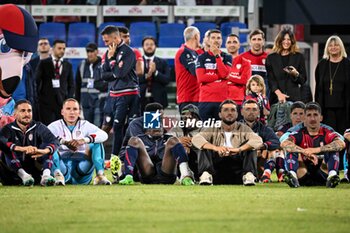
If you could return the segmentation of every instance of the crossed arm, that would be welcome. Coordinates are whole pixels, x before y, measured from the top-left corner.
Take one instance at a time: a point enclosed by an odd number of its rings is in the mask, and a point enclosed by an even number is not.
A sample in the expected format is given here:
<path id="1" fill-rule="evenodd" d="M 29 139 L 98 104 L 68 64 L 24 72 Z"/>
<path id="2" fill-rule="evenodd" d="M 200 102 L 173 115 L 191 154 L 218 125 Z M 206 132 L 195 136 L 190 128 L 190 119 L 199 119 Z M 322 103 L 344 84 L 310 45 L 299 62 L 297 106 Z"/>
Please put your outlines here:
<path id="1" fill-rule="evenodd" d="M 293 153 L 300 153 L 305 155 L 305 157 L 314 162 L 314 164 L 317 159 L 316 154 L 330 152 L 340 151 L 344 149 L 345 147 L 345 142 L 339 138 L 335 138 L 333 141 L 326 145 L 318 147 L 304 149 L 297 145 L 293 142 L 293 139 L 289 138 L 288 138 L 281 143 L 281 147 L 287 151 L 288 152 Z"/>

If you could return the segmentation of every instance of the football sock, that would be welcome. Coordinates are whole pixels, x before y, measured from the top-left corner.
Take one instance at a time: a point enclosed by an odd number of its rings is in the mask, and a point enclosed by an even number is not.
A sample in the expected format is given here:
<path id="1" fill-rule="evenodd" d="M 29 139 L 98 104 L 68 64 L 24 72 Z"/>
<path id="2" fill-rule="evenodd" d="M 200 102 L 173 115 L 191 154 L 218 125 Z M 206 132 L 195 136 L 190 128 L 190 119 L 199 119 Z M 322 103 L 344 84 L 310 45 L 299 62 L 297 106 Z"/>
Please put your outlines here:
<path id="1" fill-rule="evenodd" d="M 180 173 L 182 177 L 186 177 L 191 176 L 190 171 L 190 170 L 189 166 L 187 162 L 183 162 L 179 164 L 179 167 Z"/>
<path id="2" fill-rule="evenodd" d="M 181 143 L 177 143 L 172 149 L 171 147 L 171 153 L 172 155 L 178 163 L 179 164 L 183 163 L 184 162 L 188 162 L 188 157 L 184 148 Z"/>
<path id="3" fill-rule="evenodd" d="M 298 162 L 298 153 L 288 153 L 286 156 L 286 161 L 287 169 L 290 171 L 294 171 L 294 173 L 296 173 L 298 168 L 299 163 Z"/>
<path id="4" fill-rule="evenodd" d="M 285 163 L 284 158 L 278 157 L 276 159 L 276 164 L 275 168 L 276 166 L 276 171 L 281 172 L 281 170 L 283 171 L 285 170 L 284 163 Z"/>
<path id="5" fill-rule="evenodd" d="M 138 157 L 138 149 L 132 146 L 127 146 L 124 162 L 125 165 L 125 169 L 124 174 L 126 175 L 131 174 L 129 175 L 133 175 L 133 171 Z"/>
<path id="6" fill-rule="evenodd" d="M 264 167 L 265 172 L 267 170 L 269 170 L 271 175 L 271 173 L 272 173 L 275 167 L 275 161 L 273 159 L 269 159 L 269 160 L 265 162 Z"/>
<path id="7" fill-rule="evenodd" d="M 105 154 L 104 149 L 101 143 L 90 143 L 89 145 L 92 155 L 92 161 L 95 167 L 97 173 L 99 173 L 101 170 L 103 174 L 104 168 L 104 162 Z"/>
<path id="8" fill-rule="evenodd" d="M 19 177 L 23 180 L 25 177 L 30 176 L 28 173 L 26 173 L 24 169 L 20 168 L 17 173 Z"/>
<path id="9" fill-rule="evenodd" d="M 43 174 L 41 175 L 46 176 L 50 176 L 51 175 L 51 171 L 48 169 L 44 169 Z"/>
<path id="10" fill-rule="evenodd" d="M 326 161 L 328 169 L 328 173 L 329 172 L 333 170 L 338 171 L 339 165 L 339 157 L 337 153 L 329 153 L 329 154 L 325 156 L 325 158 L 326 160 L 328 156 L 328 161 Z"/>

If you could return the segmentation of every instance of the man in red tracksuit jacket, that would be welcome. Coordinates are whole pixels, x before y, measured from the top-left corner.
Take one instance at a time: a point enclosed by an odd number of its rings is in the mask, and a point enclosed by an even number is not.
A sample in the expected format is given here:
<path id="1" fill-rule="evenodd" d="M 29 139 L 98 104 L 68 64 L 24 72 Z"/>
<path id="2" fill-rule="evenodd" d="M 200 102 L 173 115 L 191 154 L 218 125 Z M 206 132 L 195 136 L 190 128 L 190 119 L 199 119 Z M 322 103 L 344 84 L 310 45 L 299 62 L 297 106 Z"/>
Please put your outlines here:
<path id="1" fill-rule="evenodd" d="M 215 118 L 216 120 L 220 120 L 218 115 L 220 103 L 226 99 L 227 99 L 228 95 L 227 79 L 232 63 L 232 57 L 228 54 L 221 51 L 220 50 L 222 42 L 222 36 L 221 31 L 214 29 L 209 32 L 209 38 L 210 50 L 200 55 L 198 59 L 196 67 L 196 71 L 197 79 L 200 85 L 199 103 L 198 107 L 199 107 L 200 116 L 203 121 L 209 119 Z"/>

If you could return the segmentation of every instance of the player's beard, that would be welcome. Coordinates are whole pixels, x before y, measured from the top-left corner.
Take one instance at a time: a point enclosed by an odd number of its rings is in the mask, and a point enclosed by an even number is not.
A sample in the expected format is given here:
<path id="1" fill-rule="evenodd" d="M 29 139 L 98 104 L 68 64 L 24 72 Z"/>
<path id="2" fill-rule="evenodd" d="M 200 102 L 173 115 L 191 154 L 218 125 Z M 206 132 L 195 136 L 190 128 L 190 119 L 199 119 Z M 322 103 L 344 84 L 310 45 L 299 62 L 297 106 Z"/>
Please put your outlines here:
<path id="1" fill-rule="evenodd" d="M 151 52 L 148 52 L 144 51 L 145 56 L 150 57 L 154 56 L 155 52 L 155 50 Z"/>
<path id="2" fill-rule="evenodd" d="M 231 125 L 235 123 L 236 119 L 232 120 L 224 119 L 221 120 L 227 125 Z"/>

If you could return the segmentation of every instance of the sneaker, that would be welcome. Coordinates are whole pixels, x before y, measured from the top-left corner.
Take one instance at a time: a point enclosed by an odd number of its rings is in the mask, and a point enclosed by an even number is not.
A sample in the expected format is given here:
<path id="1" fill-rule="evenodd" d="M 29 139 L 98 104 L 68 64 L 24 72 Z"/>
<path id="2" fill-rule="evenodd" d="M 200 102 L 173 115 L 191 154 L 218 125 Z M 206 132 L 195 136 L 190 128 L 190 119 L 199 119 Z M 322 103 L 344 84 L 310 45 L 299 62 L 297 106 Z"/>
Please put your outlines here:
<path id="1" fill-rule="evenodd" d="M 338 175 L 334 175 L 332 176 L 328 177 L 330 176 L 328 176 L 326 184 L 326 187 L 330 188 L 334 188 L 340 183 L 340 179 Z"/>
<path id="2" fill-rule="evenodd" d="M 345 177 L 341 179 L 340 182 L 341 183 L 349 183 L 349 181 L 348 177 Z"/>
<path id="3" fill-rule="evenodd" d="M 283 174 L 283 170 L 282 172 L 278 172 L 277 174 L 277 178 L 278 182 L 283 182 L 284 181 L 283 178 L 284 180 Z"/>
<path id="4" fill-rule="evenodd" d="M 296 188 L 300 187 L 299 181 L 298 181 L 297 177 L 296 177 L 290 172 L 285 172 L 283 176 L 284 182 L 288 184 L 290 188 Z"/>
<path id="5" fill-rule="evenodd" d="M 112 183 L 107 179 L 105 175 L 96 175 L 95 179 L 94 177 L 93 185 L 111 185 Z"/>
<path id="6" fill-rule="evenodd" d="M 213 181 L 212 176 L 211 174 L 205 171 L 206 172 L 203 172 L 199 179 L 199 185 L 213 185 Z"/>
<path id="7" fill-rule="evenodd" d="M 120 176 L 121 174 L 122 163 L 119 157 L 115 155 L 112 155 L 110 159 L 110 167 L 112 175 L 116 175 Z"/>
<path id="8" fill-rule="evenodd" d="M 271 183 L 272 181 L 270 177 L 270 174 L 266 172 L 267 173 L 264 173 L 260 180 L 260 182 L 265 183 Z"/>
<path id="9" fill-rule="evenodd" d="M 113 178 L 112 183 L 113 184 L 119 184 L 120 178 L 118 175 L 112 175 L 112 180 Z"/>
<path id="10" fill-rule="evenodd" d="M 126 175 L 124 179 L 119 181 L 119 184 L 124 185 L 133 185 L 134 183 L 133 176 L 131 175 Z"/>
<path id="11" fill-rule="evenodd" d="M 190 186 L 195 184 L 192 178 L 190 177 L 185 177 L 181 180 L 181 184 L 185 186 Z"/>
<path id="12" fill-rule="evenodd" d="M 43 175 L 41 179 L 41 183 L 40 181 L 41 186 L 54 186 L 56 181 L 55 178 L 54 178 L 50 175 Z"/>
<path id="13" fill-rule="evenodd" d="M 256 177 L 250 172 L 247 172 L 243 177 L 243 185 L 246 186 L 253 186 L 255 185 L 255 181 Z"/>
<path id="14" fill-rule="evenodd" d="M 65 186 L 65 179 L 62 173 L 61 172 L 57 172 L 54 177 L 55 179 L 55 185 L 58 186 Z"/>
<path id="15" fill-rule="evenodd" d="M 34 184 L 34 178 L 30 175 L 27 176 L 22 179 L 22 181 L 24 186 L 33 186 Z"/>

